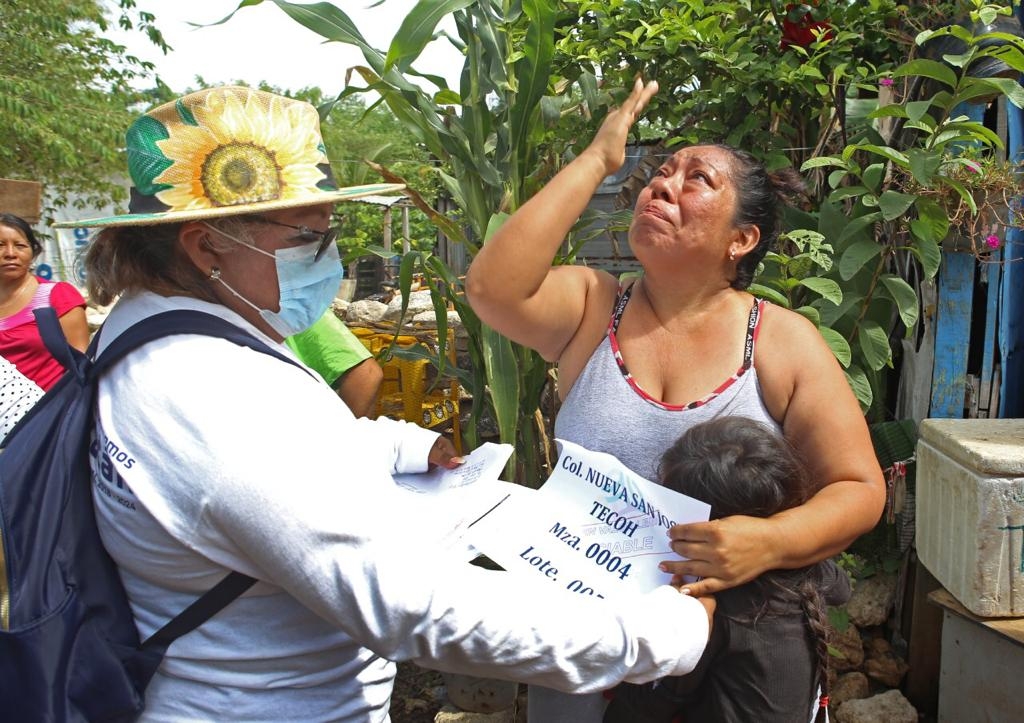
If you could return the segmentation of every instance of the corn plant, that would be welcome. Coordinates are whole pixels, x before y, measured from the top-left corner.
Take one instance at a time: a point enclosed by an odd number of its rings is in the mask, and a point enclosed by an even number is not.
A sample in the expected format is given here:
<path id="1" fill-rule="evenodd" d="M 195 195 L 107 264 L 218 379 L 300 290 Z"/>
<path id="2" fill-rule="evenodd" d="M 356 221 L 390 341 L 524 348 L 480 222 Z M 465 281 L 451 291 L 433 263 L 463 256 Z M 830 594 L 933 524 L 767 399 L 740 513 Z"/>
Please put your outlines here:
<path id="1" fill-rule="evenodd" d="M 548 0 L 421 0 L 404 19 L 387 50 L 372 48 L 341 8 L 327 2 L 308 5 L 270 0 L 294 20 L 326 39 L 358 47 L 366 63 L 348 70 L 350 82 L 361 79 L 363 87 L 347 86 L 337 100 L 359 93 L 379 98 L 429 152 L 442 162 L 437 173 L 459 212 L 456 220 L 436 211 L 429 201 L 412 191 L 412 200 L 450 240 L 463 244 L 470 258 L 503 220 L 532 194 L 539 182 L 535 172 L 549 162 L 542 151 L 546 130 L 557 123 L 563 101 L 549 88 L 558 3 Z M 509 468 L 519 482 L 536 486 L 545 478 L 542 461 L 548 445 L 539 403 L 548 378 L 549 366 L 536 352 L 516 344 L 481 323 L 465 299 L 461 279 L 434 254 L 415 250 L 401 260 L 399 282 L 406 300 L 413 274 L 422 272 L 435 302 L 441 340 L 446 334 L 445 307 L 452 304 L 467 332 L 472 369 L 467 382 L 474 401 L 464 437 L 470 450 L 479 443 L 478 422 L 486 414 L 494 416 L 501 439 L 517 448 Z M 439 22 L 448 15 L 454 19 L 458 37 L 446 36 L 465 56 L 459 89 L 450 88 L 442 77 L 420 75 L 413 66 L 427 43 L 434 39 Z M 388 180 L 405 181 L 385 167 L 376 170 Z M 262 0 L 245 0 L 238 8 L 257 4 Z"/>

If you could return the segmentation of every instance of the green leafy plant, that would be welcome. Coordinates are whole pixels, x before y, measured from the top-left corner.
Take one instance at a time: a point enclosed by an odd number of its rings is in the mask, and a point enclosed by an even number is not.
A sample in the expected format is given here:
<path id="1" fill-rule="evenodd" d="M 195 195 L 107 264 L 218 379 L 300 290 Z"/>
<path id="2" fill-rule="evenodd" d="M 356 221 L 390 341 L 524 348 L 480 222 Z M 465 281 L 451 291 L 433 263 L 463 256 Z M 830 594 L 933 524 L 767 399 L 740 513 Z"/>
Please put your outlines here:
<path id="1" fill-rule="evenodd" d="M 839 263 L 826 275 L 841 285 L 844 294 L 840 305 L 816 303 L 822 326 L 834 330 L 841 338 L 826 336 L 864 408 L 869 409 L 883 383 L 882 370 L 894 366 L 890 336 L 899 330 L 910 334 L 919 315 L 917 292 L 900 273 L 909 259 L 918 264 L 925 278 L 934 277 L 940 265 L 942 244 L 953 226 L 991 228 L 985 214 L 993 208 L 994 198 L 1013 197 L 1021 188 L 1012 166 L 997 161 L 1002 139 L 968 114 L 968 104 L 1002 95 L 1019 107 L 1024 107 L 1024 91 L 1014 78 L 971 75 L 980 62 L 994 60 L 1014 74 L 1024 71 L 1024 44 L 1017 35 L 951 26 L 921 32 L 915 40 L 919 46 L 946 36 L 957 39 L 963 51 L 938 58 L 918 57 L 896 67 L 886 76 L 905 82 L 901 98 L 880 93 L 874 104 L 858 132 L 838 154 L 815 157 L 802 164 L 802 171 L 828 168 L 827 184 L 832 190 L 806 226 L 824 235 L 833 244 Z M 994 6 L 974 0 L 973 21 L 1010 11 L 1009 7 Z M 981 189 L 997 194 L 979 199 Z"/>
<path id="2" fill-rule="evenodd" d="M 757 274 L 757 281 L 751 285 L 750 291 L 779 305 L 797 311 L 817 324 L 819 317 L 817 309 L 808 303 L 814 298 L 821 298 L 837 306 L 842 300 L 842 290 L 838 283 L 821 275 L 830 271 L 833 265 L 833 249 L 822 234 L 815 231 L 799 229 L 780 235 L 779 242 L 780 250 L 767 253 Z"/>
<path id="3" fill-rule="evenodd" d="M 49 222 L 59 208 L 101 207 L 126 201 L 127 192 L 120 178 L 124 171 L 123 131 L 134 118 L 133 104 L 153 101 L 153 93 L 136 91 L 137 84 L 154 76 L 154 66 L 129 54 L 124 47 L 103 36 L 114 22 L 124 29 L 145 33 L 156 48 L 167 49 L 152 14 L 136 9 L 134 0 L 5 0 L 0 5 L 0 110 L 4 117 L 0 129 L 0 177 L 40 181 L 45 187 L 43 218 Z"/>
<path id="4" fill-rule="evenodd" d="M 754 291 L 807 316 L 816 323 L 846 371 L 848 380 L 869 417 L 886 418 L 884 391 L 894 365 L 891 338 L 912 331 L 919 314 L 915 282 L 936 275 L 950 224 L 970 229 L 967 245 L 982 254 L 994 243 L 993 222 L 1004 228 L 1017 222 L 1013 204 L 1001 205 L 1002 195 L 1012 198 L 1017 189 L 1009 184 L 982 195 L 976 182 L 959 194 L 955 167 L 969 168 L 964 149 L 978 147 L 976 162 L 990 170 L 985 179 L 1011 178 L 1015 169 L 997 161 L 998 140 L 981 122 L 961 117 L 960 103 L 984 102 L 996 95 L 1017 98 L 1018 37 L 991 25 L 1010 13 L 1010 3 L 957 0 L 783 3 L 779 1 L 696 3 L 611 1 L 577 3 L 578 20 L 559 26 L 563 72 L 588 65 L 613 83 L 626 82 L 638 71 L 657 78 L 663 89 L 653 100 L 643 138 L 663 138 L 652 154 L 669 153 L 675 144 L 723 141 L 758 153 L 770 168 L 792 165 L 802 169 L 810 181 L 807 208 L 790 214 L 787 228 L 818 233 L 836 260 L 829 268 L 807 263 L 807 250 L 788 243 L 764 262 Z M 1001 62 L 1015 77 L 983 76 L 976 67 Z M 627 206 L 646 177 L 641 172 L 628 182 L 622 205 Z M 825 295 L 809 287 L 820 279 L 836 283 Z M 961 44 L 953 53 L 933 51 L 951 39 Z"/>
<path id="5" fill-rule="evenodd" d="M 543 172 L 553 161 L 545 146 L 548 130 L 558 124 L 564 100 L 550 85 L 558 3 L 547 0 L 525 0 L 515 3 L 492 0 L 422 0 L 406 15 L 386 52 L 371 47 L 341 8 L 324 3 L 307 5 L 271 0 L 293 19 L 328 40 L 358 46 L 367 64 L 348 69 L 350 79 L 362 79 L 363 87 L 349 86 L 337 100 L 364 93 L 386 105 L 425 150 L 440 162 L 436 175 L 459 212 L 455 218 L 441 212 L 411 184 L 410 198 L 450 240 L 462 246 L 470 258 L 505 217 L 525 201 L 546 177 Z M 446 306 L 451 305 L 459 314 L 468 337 L 471 370 L 467 385 L 472 395 L 471 420 L 463 434 L 469 449 L 479 444 L 478 423 L 485 414 L 494 418 L 502 440 L 516 445 L 512 462 L 516 480 L 534 485 L 542 481 L 547 439 L 539 406 L 550 366 L 535 352 L 515 344 L 481 323 L 465 299 L 461 279 L 436 254 L 416 249 L 401 259 L 399 279 L 405 305 L 414 275 L 421 274 L 433 297 L 441 339 L 446 333 Z M 414 68 L 415 60 L 435 35 L 441 18 L 452 17 L 459 37 L 446 36 L 465 56 L 460 89 L 451 89 L 443 78 L 420 75 Z M 382 164 L 376 169 L 387 181 L 406 182 L 404 175 Z M 391 249 L 370 249 L 383 254 L 392 254 Z M 321 110 L 329 117 L 330 103 Z M 247 0 L 238 7 L 259 3 Z"/>
<path id="6" fill-rule="evenodd" d="M 387 52 L 371 48 L 340 9 L 326 4 L 307 6 L 272 0 L 296 20 L 326 38 L 360 47 L 367 64 L 347 71 L 366 85 L 347 88 L 338 101 L 356 94 L 375 94 L 440 164 L 437 176 L 459 212 L 440 214 L 423 194 L 411 194 L 418 207 L 471 257 L 493 229 L 558 169 L 565 149 L 585 144 L 598 120 L 592 114 L 608 101 L 600 83 L 619 88 L 639 72 L 658 79 L 662 87 L 638 128 L 640 137 L 661 140 L 662 153 L 677 143 L 721 140 L 758 151 L 771 167 L 796 165 L 812 180 L 808 207 L 790 214 L 785 246 L 765 260 L 754 290 L 814 320 L 846 371 L 848 380 L 866 412 L 882 418 L 887 375 L 894 367 L 891 339 L 914 329 L 920 311 L 914 279 L 936 275 L 953 214 L 937 200 L 940 192 L 967 205 L 961 219 L 971 223 L 994 196 L 979 197 L 954 172 L 972 162 L 994 168 L 1000 141 L 981 122 L 962 115 L 960 105 L 1004 95 L 1017 104 L 1021 90 L 1014 79 L 971 73 L 979 62 L 998 61 L 1015 73 L 1022 69 L 1020 43 L 1016 35 L 983 28 L 1010 8 L 977 0 L 923 2 L 818 0 L 808 18 L 813 31 L 798 43 L 783 43 L 787 23 L 802 22 L 784 3 L 767 0 L 703 3 L 662 0 L 547 1 L 423 0 L 407 15 Z M 461 314 L 469 334 L 473 373 L 474 419 L 493 414 L 504 441 L 516 442 L 520 479 L 537 479 L 544 426 L 534 421 L 550 368 L 532 352 L 516 346 L 479 323 L 462 294 L 461 280 L 434 254 L 418 250 L 402 262 L 402 284 L 423 272 L 439 311 L 449 304 Z M 448 88 L 443 79 L 418 74 L 413 65 L 427 43 L 438 37 L 454 43 L 466 56 L 459 89 Z M 929 58 L 922 45 L 947 37 L 960 42 L 962 49 Z M 560 261 L 571 262 L 585 238 L 574 236 Z M 455 20 L 458 38 L 437 30 L 441 17 Z M 378 170 L 387 180 L 404 181 L 403 174 L 385 165 Z M 967 17 L 977 28 L 954 24 Z"/>
<path id="7" fill-rule="evenodd" d="M 963 154 L 952 159 L 943 170 L 941 182 L 929 186 L 902 170 L 897 171 L 896 185 L 906 193 L 917 197 L 915 204 L 927 214 L 934 214 L 939 210 L 949 222 L 949 231 L 942 245 L 949 250 L 969 250 L 981 259 L 1005 242 L 1006 230 L 1024 225 L 1020 204 L 1024 191 L 1024 180 L 1020 164 L 999 158 L 993 154 L 979 155 L 973 147 L 968 147 Z"/>

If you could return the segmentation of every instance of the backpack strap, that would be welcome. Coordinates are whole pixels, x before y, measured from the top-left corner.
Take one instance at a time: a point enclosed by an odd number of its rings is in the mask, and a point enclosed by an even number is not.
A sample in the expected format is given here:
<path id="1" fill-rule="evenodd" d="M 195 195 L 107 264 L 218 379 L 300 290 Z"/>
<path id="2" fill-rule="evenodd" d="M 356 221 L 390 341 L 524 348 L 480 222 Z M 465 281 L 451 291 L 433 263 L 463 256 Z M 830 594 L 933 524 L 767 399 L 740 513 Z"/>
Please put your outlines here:
<path id="1" fill-rule="evenodd" d="M 174 310 L 160 313 L 139 321 L 114 339 L 101 355 L 97 356 L 99 333 L 95 336 L 84 354 L 70 345 L 67 341 L 55 310 L 49 306 L 33 310 L 44 346 L 68 370 L 72 371 L 84 382 L 87 369 L 83 362 L 87 359 L 94 360 L 88 369 L 89 373 L 98 376 L 134 349 L 156 339 L 175 334 L 198 334 L 221 338 L 269 355 L 298 367 L 309 373 L 307 369 L 230 322 L 211 314 L 194 310 Z"/>
<path id="2" fill-rule="evenodd" d="M 73 371 L 83 382 L 85 370 L 83 363 L 87 356 L 70 345 L 65 336 L 55 309 L 49 305 L 32 310 L 42 340 L 49 353 L 67 370 Z"/>
<path id="3" fill-rule="evenodd" d="M 255 584 L 257 580 L 240 572 L 233 571 L 167 623 L 141 643 L 140 649 L 159 653 L 161 657 L 173 641 L 200 626 Z"/>
<path id="4" fill-rule="evenodd" d="M 296 362 L 230 322 L 209 313 L 193 310 L 173 310 L 153 315 L 136 323 L 122 333 L 97 357 L 91 346 L 88 356 L 95 360 L 92 366 L 92 373 L 100 375 L 132 350 L 153 340 L 176 334 L 197 334 L 221 338 L 272 356 L 309 372 Z"/>

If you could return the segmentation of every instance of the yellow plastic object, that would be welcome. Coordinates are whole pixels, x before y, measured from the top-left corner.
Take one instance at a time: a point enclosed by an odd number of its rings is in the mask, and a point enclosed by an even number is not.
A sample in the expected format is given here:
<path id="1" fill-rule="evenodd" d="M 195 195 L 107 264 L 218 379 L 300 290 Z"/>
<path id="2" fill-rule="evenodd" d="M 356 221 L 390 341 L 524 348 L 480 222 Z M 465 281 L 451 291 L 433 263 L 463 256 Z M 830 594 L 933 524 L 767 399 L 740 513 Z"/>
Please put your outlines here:
<path id="1" fill-rule="evenodd" d="M 377 404 L 377 415 L 409 421 L 426 428 L 451 425 L 453 433 L 453 443 L 458 453 L 462 452 L 459 412 L 460 386 L 455 379 L 440 383 L 428 392 L 427 376 L 428 360 L 410 360 L 395 356 L 385 361 L 381 355 L 394 341 L 396 346 L 407 348 L 423 343 L 437 347 L 436 331 L 431 334 L 421 332 L 418 336 L 393 334 L 364 327 L 351 327 L 352 332 L 378 360 L 384 373 Z M 454 335 L 449 329 L 446 352 L 450 364 L 456 365 Z"/>

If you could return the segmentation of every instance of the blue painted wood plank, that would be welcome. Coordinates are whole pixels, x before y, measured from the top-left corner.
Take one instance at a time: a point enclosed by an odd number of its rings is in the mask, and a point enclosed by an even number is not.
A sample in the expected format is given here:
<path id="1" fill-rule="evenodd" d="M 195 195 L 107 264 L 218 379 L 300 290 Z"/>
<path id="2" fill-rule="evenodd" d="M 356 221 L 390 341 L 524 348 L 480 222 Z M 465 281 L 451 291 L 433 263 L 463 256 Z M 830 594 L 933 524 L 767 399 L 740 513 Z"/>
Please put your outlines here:
<path id="1" fill-rule="evenodd" d="M 985 327 L 982 364 L 980 375 L 980 391 L 979 408 L 985 411 L 984 417 L 996 417 L 992 411 L 997 400 L 992 399 L 992 387 L 994 378 L 997 341 L 996 333 L 999 311 L 1000 285 L 1002 262 L 1002 249 L 996 249 L 989 256 L 990 262 L 982 267 L 986 275 L 987 289 L 985 312 Z"/>
<path id="2" fill-rule="evenodd" d="M 1004 261 L 1002 277 L 998 336 L 1001 359 L 1001 380 L 999 418 L 1024 418 L 1024 327 L 1024 256 L 1024 232 L 1020 229 L 1010 229 L 1004 251 Z"/>
<path id="3" fill-rule="evenodd" d="M 998 340 L 1001 359 L 1001 380 L 999 418 L 1024 418 L 1024 328 L 1024 235 L 1024 229 L 1012 228 L 1007 231 L 1007 238 L 1003 253 L 1002 281 L 1000 287 Z M 1024 160 L 1024 111 L 1007 103 L 1008 157 L 1016 161 Z M 1024 5 L 1020 5 L 1015 14 L 1024 29 Z"/>
<path id="4" fill-rule="evenodd" d="M 938 303 L 936 317 L 935 355 L 932 379 L 932 394 L 929 416 L 933 418 L 963 418 L 966 389 L 966 377 L 974 281 L 975 257 L 972 253 L 944 252 L 939 271 Z"/>

